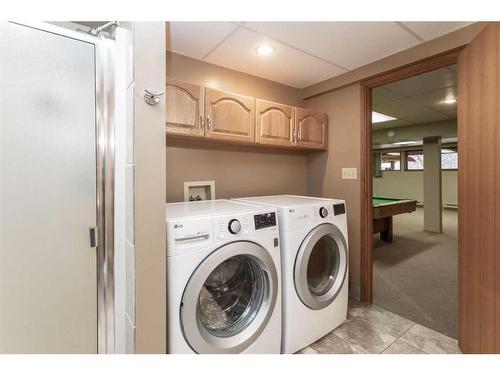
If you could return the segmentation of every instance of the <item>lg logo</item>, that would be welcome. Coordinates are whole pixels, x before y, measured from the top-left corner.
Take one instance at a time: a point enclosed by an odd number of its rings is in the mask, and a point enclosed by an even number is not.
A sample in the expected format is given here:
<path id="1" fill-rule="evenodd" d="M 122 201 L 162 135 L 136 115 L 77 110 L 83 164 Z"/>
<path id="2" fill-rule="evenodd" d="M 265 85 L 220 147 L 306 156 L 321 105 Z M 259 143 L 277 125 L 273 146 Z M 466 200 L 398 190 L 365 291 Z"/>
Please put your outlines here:
<path id="1" fill-rule="evenodd" d="M 174 227 L 175 229 L 182 228 L 183 228 L 183 224 L 175 224 Z"/>

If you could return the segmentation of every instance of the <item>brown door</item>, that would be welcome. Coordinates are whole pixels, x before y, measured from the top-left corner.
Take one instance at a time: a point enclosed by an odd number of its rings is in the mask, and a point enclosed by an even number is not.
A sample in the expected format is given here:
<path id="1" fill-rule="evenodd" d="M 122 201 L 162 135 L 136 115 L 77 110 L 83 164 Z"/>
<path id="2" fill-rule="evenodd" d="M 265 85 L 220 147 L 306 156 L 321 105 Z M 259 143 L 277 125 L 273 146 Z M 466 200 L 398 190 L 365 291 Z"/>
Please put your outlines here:
<path id="1" fill-rule="evenodd" d="M 197 85 L 168 79 L 166 86 L 166 106 L 167 110 L 166 115 L 166 129 L 167 133 L 193 136 L 200 137 L 204 137 L 203 120 L 203 99 L 202 95 L 203 91 L 202 87 Z"/>
<path id="2" fill-rule="evenodd" d="M 253 98 L 206 88 L 205 95 L 205 123 L 206 129 L 205 136 L 209 138 L 241 142 L 254 142 L 255 114 L 255 99 Z"/>
<path id="3" fill-rule="evenodd" d="M 293 107 L 266 101 L 257 99 L 256 102 L 256 111 L 257 115 L 256 120 L 256 143 L 285 146 L 293 146 L 294 116 L 294 109 Z"/>
<path id="4" fill-rule="evenodd" d="M 326 115 L 321 113 L 314 112 L 306 109 L 296 108 L 295 116 L 296 124 L 296 145 L 300 147 L 318 149 L 326 149 Z"/>
<path id="5" fill-rule="evenodd" d="M 458 62 L 458 131 L 459 171 L 459 345 L 464 353 L 500 353 L 500 161 L 500 70 L 500 23 L 490 23 L 460 54 Z"/>

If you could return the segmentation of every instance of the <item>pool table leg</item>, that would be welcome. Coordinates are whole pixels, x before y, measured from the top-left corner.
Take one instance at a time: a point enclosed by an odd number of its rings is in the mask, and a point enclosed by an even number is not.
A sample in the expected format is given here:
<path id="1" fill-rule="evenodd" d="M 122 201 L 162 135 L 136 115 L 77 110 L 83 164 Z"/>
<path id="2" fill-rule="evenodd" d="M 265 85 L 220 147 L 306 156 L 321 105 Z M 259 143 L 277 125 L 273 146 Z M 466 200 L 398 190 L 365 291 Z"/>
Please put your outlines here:
<path id="1" fill-rule="evenodd" d="M 381 240 L 389 242 L 393 242 L 393 217 L 392 216 L 384 218 L 385 223 L 383 232 L 381 230 L 380 236 Z"/>

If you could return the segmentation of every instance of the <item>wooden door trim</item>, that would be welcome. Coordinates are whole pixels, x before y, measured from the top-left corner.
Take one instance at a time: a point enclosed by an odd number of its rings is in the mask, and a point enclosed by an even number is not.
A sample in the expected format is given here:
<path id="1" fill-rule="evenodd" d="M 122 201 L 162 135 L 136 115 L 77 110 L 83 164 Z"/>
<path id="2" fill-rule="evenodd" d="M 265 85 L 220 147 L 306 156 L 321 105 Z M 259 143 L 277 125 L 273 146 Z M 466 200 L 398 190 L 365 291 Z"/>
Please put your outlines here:
<path id="1" fill-rule="evenodd" d="M 361 183 L 361 216 L 360 220 L 361 236 L 360 278 L 361 300 L 365 302 L 372 303 L 373 299 L 373 260 L 372 256 L 373 248 L 373 209 L 372 202 L 373 194 L 372 187 L 373 183 L 372 178 L 372 166 L 373 160 L 372 147 L 371 105 L 372 93 L 372 89 L 396 81 L 404 79 L 457 63 L 459 54 L 465 46 L 461 46 L 452 50 L 432 56 L 428 58 L 397 68 L 393 69 L 361 81 L 361 117 L 362 121 L 361 128 L 361 169 L 360 173 Z"/>

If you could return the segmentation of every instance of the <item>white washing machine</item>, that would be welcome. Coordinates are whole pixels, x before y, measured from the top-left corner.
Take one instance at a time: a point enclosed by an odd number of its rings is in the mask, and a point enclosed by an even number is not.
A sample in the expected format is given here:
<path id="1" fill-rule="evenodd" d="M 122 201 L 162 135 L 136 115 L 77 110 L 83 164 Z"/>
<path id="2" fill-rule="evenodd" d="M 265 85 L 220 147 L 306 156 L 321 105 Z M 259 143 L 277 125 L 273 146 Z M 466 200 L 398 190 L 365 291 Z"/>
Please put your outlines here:
<path id="1" fill-rule="evenodd" d="M 241 202 L 249 202 L 276 208 L 278 212 L 278 220 L 280 228 L 282 264 L 283 318 L 282 349 L 283 353 L 293 353 L 309 345 L 330 332 L 346 320 L 348 303 L 348 250 L 346 209 L 344 200 L 285 195 L 236 199 Z"/>
<path id="2" fill-rule="evenodd" d="M 281 289 L 279 232 L 275 208 L 225 200 L 166 204 L 167 238 L 167 309 L 168 353 L 266 353 L 279 354 L 281 346 Z"/>

